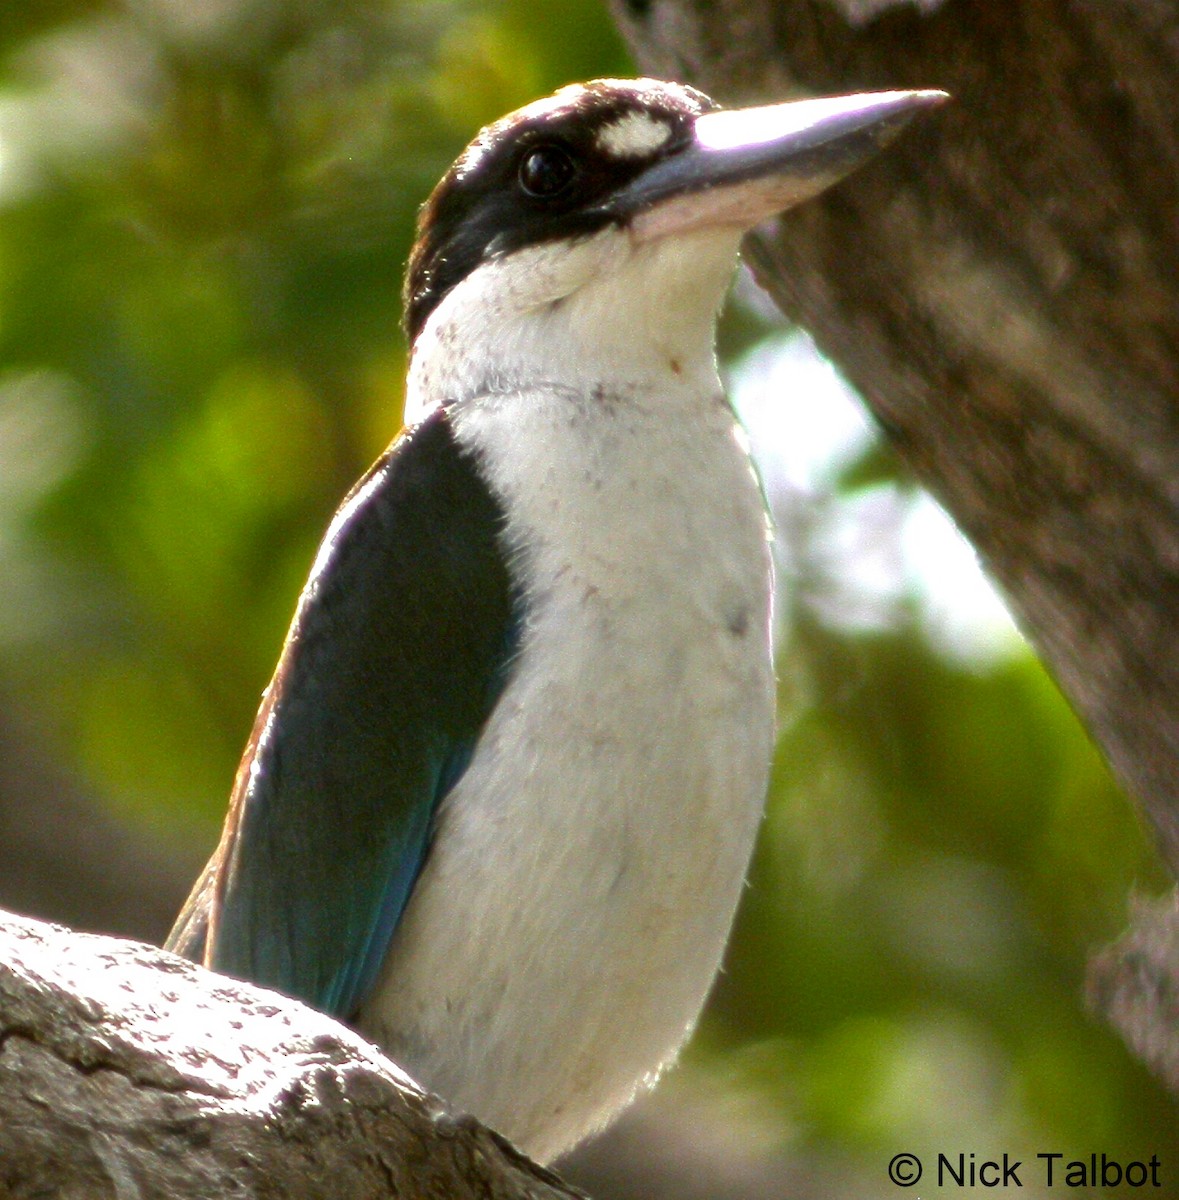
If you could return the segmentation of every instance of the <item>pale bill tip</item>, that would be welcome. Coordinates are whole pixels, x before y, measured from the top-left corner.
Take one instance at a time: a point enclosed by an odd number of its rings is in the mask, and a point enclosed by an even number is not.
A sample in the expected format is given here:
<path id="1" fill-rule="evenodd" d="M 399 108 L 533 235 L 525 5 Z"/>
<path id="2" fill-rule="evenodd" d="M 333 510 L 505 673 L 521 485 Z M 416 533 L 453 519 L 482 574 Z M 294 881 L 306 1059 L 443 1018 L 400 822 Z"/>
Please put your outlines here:
<path id="1" fill-rule="evenodd" d="M 696 120 L 695 133 L 698 144 L 705 149 L 721 150 L 760 145 L 796 134 L 833 119 L 861 114 L 865 117 L 910 114 L 939 105 L 949 99 L 948 93 L 935 89 L 924 90 L 872 92 L 825 98 L 793 101 L 764 106 L 720 111 L 706 114 Z"/>

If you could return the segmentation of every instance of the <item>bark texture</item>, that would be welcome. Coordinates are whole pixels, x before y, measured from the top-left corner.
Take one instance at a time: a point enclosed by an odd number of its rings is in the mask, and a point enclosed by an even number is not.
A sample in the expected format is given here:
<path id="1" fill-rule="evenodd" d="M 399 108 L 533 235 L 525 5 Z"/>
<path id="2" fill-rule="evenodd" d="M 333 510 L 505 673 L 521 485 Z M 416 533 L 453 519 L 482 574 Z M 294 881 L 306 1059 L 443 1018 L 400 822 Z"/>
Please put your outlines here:
<path id="1" fill-rule="evenodd" d="M 579 1195 L 471 1119 L 453 1117 L 366 1041 L 322 1015 L 282 996 L 220 977 L 146 945 L 77 933 L 6 914 L 0 924 L 0 1195 L 7 1200 L 49 1196 L 62 1200 L 161 1200 L 223 1197 L 346 1200 L 394 1196 L 407 1200 L 569 1199 Z"/>
<path id="2" fill-rule="evenodd" d="M 1173 1093 L 1179 1094 L 1179 1038 L 1175 1034 L 1179 1015 L 1179 898 L 1173 895 L 1160 901 L 1135 901 L 1132 927 L 1122 938 L 1093 957 L 1088 970 L 1088 996 L 1091 1007 L 1117 1028 L 1135 1053 Z"/>
<path id="3" fill-rule="evenodd" d="M 1025 632 L 1146 816 L 1172 874 L 1179 874 L 1179 437 L 1179 8 L 1176 0 L 610 0 L 641 69 L 696 84 L 727 104 L 909 86 L 943 88 L 954 100 L 907 133 L 872 166 L 748 239 L 745 254 L 759 279 L 788 315 L 806 327 L 862 394 L 902 457 L 951 512 L 1006 595 Z M 1172 1087 L 1179 1085 L 1179 1007 L 1171 1001 L 1179 909 L 1171 904 L 1138 913 L 1147 923 L 1093 966 L 1091 997 Z"/>

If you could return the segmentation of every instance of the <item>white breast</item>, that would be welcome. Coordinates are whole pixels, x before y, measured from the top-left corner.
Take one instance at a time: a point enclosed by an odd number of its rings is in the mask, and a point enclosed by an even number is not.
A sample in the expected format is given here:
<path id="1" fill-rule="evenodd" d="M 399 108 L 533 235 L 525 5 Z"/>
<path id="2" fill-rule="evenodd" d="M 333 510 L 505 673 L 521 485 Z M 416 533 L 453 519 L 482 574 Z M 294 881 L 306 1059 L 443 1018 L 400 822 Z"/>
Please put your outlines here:
<path id="1" fill-rule="evenodd" d="M 761 493 L 715 373 L 711 349 L 712 323 L 735 253 L 737 233 L 723 231 L 635 252 L 620 234 L 600 235 L 570 253 L 525 252 L 482 268 L 445 301 L 420 340 L 411 381 L 419 401 L 458 396 L 451 410 L 460 444 L 475 452 L 506 513 L 517 578 L 525 582 L 527 618 L 513 675 L 477 745 L 471 764 L 442 807 L 431 851 L 359 1024 L 425 1085 L 505 1134 L 540 1162 L 549 1160 L 604 1123 L 669 1062 L 693 1026 L 719 965 L 759 824 L 773 736 L 769 544 Z M 551 304 L 574 270 L 587 276 L 567 298 Z"/>
<path id="2" fill-rule="evenodd" d="M 674 1055 L 696 1018 L 720 961 L 758 825 L 771 749 L 773 697 L 769 644 L 769 565 L 765 518 L 756 482 L 720 395 L 701 399 L 692 415 L 653 410 L 630 397 L 601 395 L 586 404 L 570 394 L 496 396 L 467 407 L 456 423 L 462 441 L 479 447 L 505 503 L 529 583 L 529 617 L 515 674 L 440 818 L 438 832 L 362 1025 L 427 1086 L 501 1131 L 544 1162 L 608 1119 Z"/>

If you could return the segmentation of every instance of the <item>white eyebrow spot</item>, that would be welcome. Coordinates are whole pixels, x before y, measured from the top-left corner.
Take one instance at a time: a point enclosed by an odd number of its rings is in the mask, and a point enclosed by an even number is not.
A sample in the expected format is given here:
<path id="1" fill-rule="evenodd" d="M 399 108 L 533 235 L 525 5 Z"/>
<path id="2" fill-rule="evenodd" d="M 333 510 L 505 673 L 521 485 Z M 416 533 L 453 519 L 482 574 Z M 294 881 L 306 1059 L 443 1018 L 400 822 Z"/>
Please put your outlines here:
<path id="1" fill-rule="evenodd" d="M 666 121 L 641 111 L 632 111 L 603 127 L 596 137 L 597 146 L 604 152 L 618 158 L 630 158 L 639 157 L 652 153 L 664 145 L 673 136 L 672 126 Z"/>

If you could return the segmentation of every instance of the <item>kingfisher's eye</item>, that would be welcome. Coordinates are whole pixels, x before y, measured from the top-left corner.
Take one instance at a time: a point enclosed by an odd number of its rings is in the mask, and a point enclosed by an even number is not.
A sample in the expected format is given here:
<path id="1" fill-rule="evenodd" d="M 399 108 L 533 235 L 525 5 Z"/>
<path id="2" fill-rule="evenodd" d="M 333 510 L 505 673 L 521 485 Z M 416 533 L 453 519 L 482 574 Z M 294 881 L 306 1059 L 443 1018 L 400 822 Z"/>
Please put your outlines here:
<path id="1" fill-rule="evenodd" d="M 518 174 L 520 184 L 524 191 L 531 196 L 541 198 L 552 198 L 568 187 L 577 173 L 577 166 L 571 154 L 559 145 L 543 145 L 531 149 L 521 161 Z"/>

